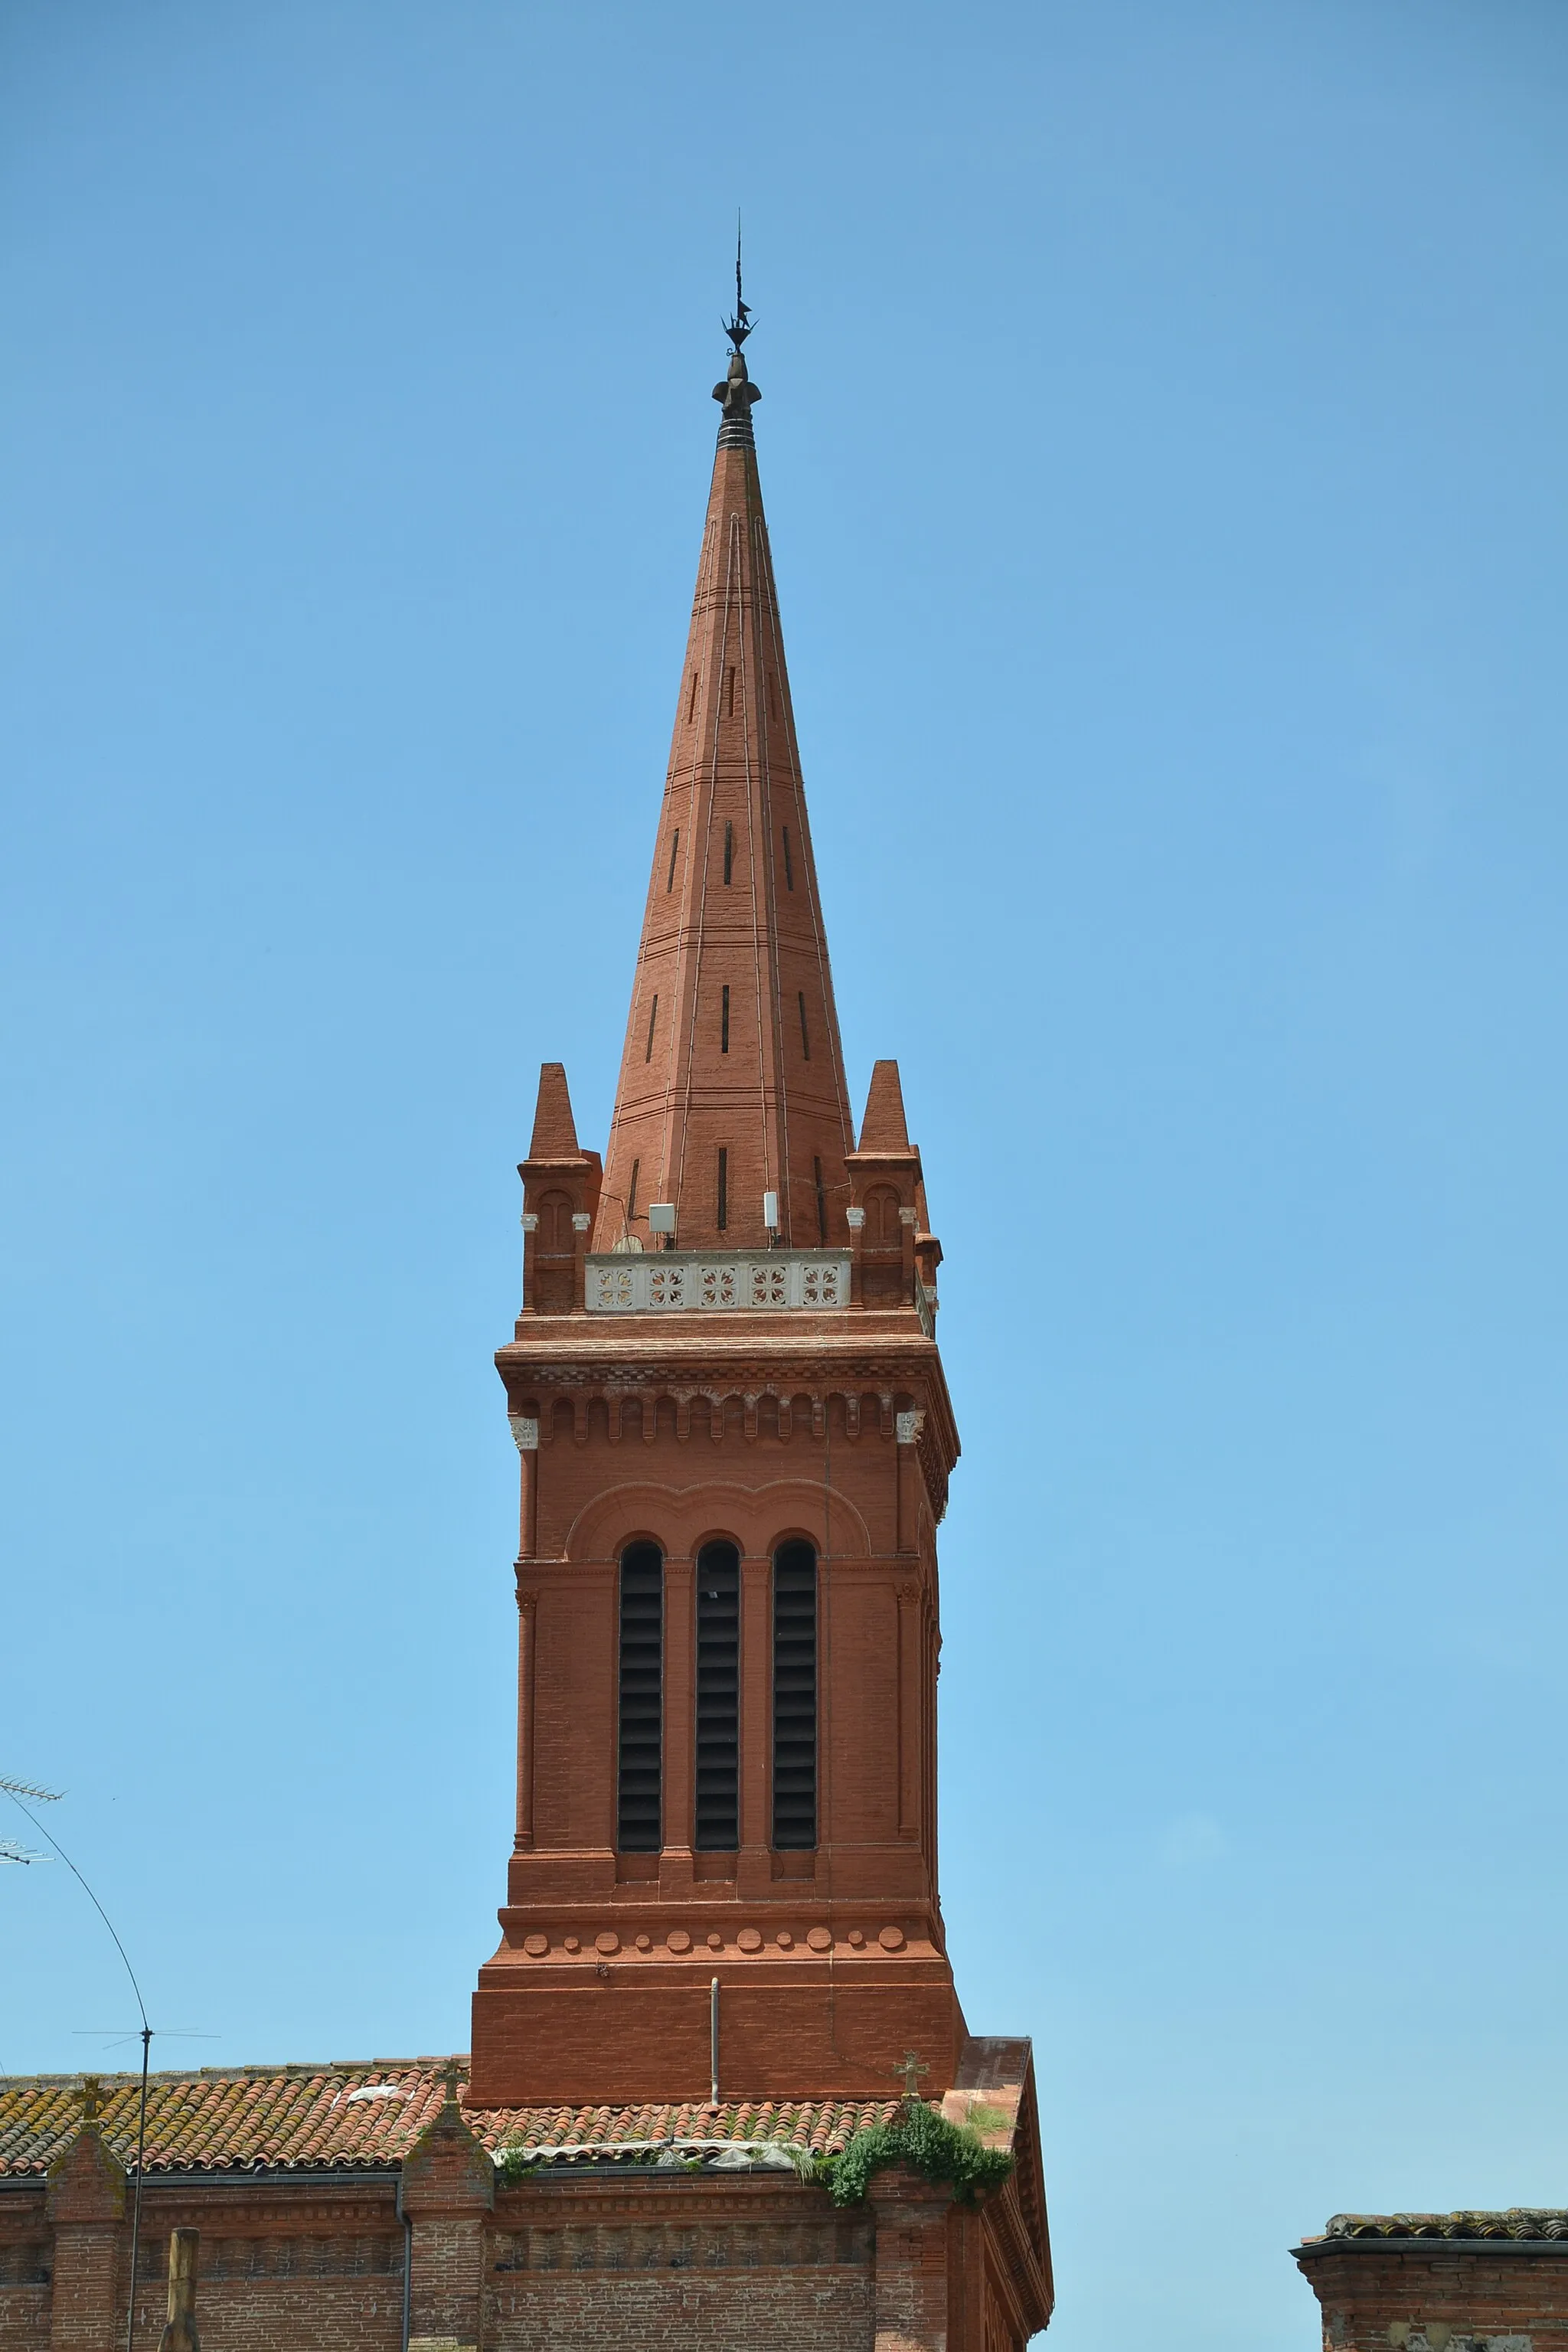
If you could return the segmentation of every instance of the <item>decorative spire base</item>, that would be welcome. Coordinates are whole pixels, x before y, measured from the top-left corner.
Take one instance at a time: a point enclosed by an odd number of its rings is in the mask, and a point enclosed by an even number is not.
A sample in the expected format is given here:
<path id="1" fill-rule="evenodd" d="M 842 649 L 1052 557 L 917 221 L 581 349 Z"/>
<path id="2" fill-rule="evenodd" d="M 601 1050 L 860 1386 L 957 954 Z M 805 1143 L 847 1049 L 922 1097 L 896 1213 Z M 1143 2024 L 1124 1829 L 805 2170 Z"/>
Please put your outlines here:
<path id="1" fill-rule="evenodd" d="M 723 404 L 723 416 L 718 436 L 719 447 L 754 447 L 754 440 L 751 417 L 751 407 L 762 397 L 760 388 L 750 381 L 744 356 L 738 347 L 731 355 L 726 379 L 714 386 L 712 397 Z"/>

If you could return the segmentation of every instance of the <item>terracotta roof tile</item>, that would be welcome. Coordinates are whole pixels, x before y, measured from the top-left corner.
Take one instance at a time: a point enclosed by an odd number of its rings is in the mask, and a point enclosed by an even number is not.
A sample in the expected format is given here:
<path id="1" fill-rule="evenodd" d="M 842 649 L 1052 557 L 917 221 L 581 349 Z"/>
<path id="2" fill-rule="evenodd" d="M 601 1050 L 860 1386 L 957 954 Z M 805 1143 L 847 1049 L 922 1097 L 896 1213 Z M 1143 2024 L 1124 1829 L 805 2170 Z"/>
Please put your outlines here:
<path id="1" fill-rule="evenodd" d="M 447 2062 L 426 2058 L 309 2067 L 215 2069 L 150 2075 L 147 2117 L 147 2170 L 237 2170 L 260 2167 L 394 2168 L 442 2105 Z M 808 2147 L 818 2154 L 838 2150 L 865 2124 L 891 2118 L 897 2101 L 727 2103 L 715 2115 L 696 2100 L 630 2106 L 473 2110 L 467 2119 L 484 2145 L 612 2150 L 624 2143 L 670 2140 L 774 2140 Z M 80 2077 L 64 2075 L 0 2078 L 0 2175 L 41 2175 L 74 2139 L 82 2116 Z M 134 2160 L 139 2089 L 137 2074 L 100 2077 L 105 2105 L 99 2124 L 107 2146 L 128 2166 Z"/>
<path id="2" fill-rule="evenodd" d="M 1555 2209 L 1510 2209 L 1504 2211 L 1462 2210 L 1446 2214 L 1404 2213 L 1390 2215 L 1336 2214 L 1320 2239 L 1304 2242 L 1310 2246 L 1321 2247 L 1333 2240 L 1435 2238 L 1474 2240 L 1568 2240 L 1568 2211 Z"/>

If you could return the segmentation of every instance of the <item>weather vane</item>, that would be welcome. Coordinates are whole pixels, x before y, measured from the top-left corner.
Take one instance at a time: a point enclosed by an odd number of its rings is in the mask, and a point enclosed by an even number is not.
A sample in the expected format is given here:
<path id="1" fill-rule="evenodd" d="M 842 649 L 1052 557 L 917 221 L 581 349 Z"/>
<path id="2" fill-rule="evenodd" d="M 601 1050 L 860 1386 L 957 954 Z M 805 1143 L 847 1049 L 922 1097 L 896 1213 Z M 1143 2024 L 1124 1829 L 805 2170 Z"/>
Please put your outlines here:
<path id="1" fill-rule="evenodd" d="M 737 353 L 754 327 L 751 313 L 742 297 L 741 219 L 738 213 L 735 277 L 736 281 L 735 315 L 726 323 L 724 330 Z"/>

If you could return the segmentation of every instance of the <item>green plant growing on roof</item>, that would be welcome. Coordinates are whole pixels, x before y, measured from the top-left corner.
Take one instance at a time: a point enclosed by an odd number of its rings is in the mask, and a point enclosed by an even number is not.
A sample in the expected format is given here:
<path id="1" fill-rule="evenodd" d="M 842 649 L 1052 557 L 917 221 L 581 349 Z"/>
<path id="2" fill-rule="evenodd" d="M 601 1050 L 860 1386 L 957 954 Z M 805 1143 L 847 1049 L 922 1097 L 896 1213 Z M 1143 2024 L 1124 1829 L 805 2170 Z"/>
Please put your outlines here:
<path id="1" fill-rule="evenodd" d="M 955 2202 L 973 2207 L 1002 2185 L 1013 2170 L 1014 2159 L 1009 2150 L 988 2147 L 971 2126 L 952 2124 L 916 2095 L 910 2095 L 891 2122 L 864 2127 L 854 2135 L 840 2155 L 807 2159 L 812 2170 L 797 2166 L 803 2176 L 827 2189 L 835 2203 L 843 2206 L 862 2201 L 877 2171 L 901 2164 L 930 2180 L 951 2184 Z"/>

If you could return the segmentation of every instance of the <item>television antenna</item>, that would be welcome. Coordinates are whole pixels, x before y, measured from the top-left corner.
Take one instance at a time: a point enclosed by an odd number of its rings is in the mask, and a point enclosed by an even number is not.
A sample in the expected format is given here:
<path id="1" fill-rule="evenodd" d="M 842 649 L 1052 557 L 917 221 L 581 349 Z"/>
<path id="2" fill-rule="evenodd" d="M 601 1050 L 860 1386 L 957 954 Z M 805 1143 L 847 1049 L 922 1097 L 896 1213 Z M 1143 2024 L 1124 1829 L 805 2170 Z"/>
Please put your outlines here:
<path id="1" fill-rule="evenodd" d="M 12 1776 L 0 1775 L 0 1792 L 9 1797 L 80 1885 L 108 1930 L 130 1979 L 141 2021 L 138 2032 L 142 2046 L 136 2168 L 135 2175 L 126 2344 L 128 2352 L 134 2350 L 137 2270 L 142 2211 L 150 2047 L 153 2036 L 136 1976 L 123 1945 L 101 1903 L 74 1862 L 25 1801 L 50 1804 L 60 1801 L 62 1794 Z M 91 2095 L 84 2093 L 84 2117 L 90 2119 L 98 2111 L 96 2084 Z"/>

